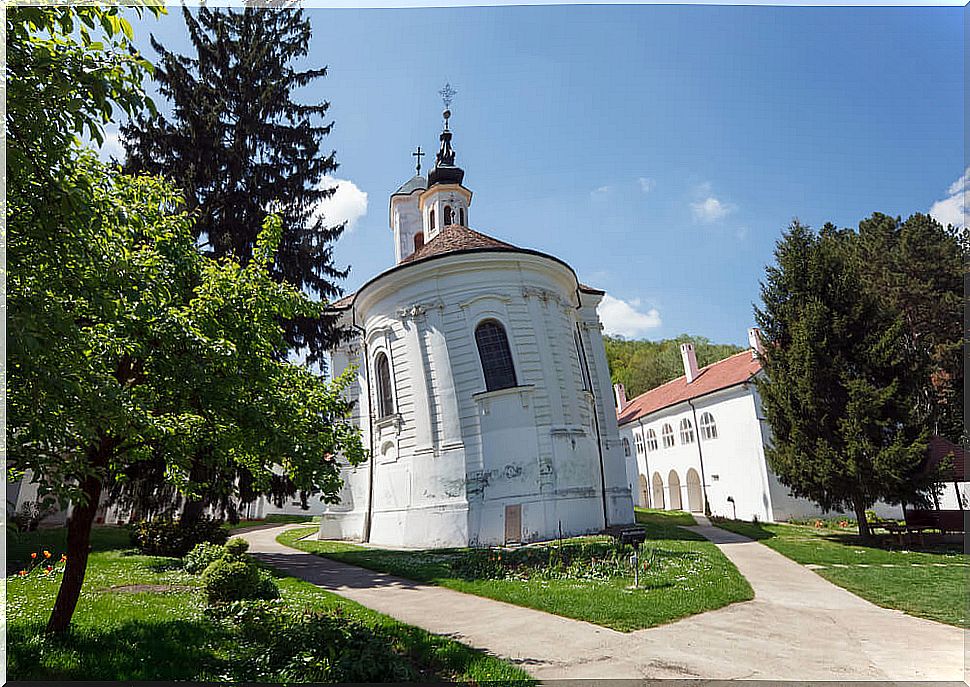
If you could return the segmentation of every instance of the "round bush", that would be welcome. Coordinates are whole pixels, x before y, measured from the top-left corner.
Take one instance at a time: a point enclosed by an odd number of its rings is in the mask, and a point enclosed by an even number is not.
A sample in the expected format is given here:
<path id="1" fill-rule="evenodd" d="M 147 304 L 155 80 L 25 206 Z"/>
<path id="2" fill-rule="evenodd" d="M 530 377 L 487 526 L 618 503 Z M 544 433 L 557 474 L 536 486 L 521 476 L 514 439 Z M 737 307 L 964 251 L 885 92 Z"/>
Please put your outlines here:
<path id="1" fill-rule="evenodd" d="M 247 541 L 239 537 L 234 537 L 226 543 L 225 548 L 229 555 L 236 557 L 240 557 L 244 555 L 250 546 Z"/>
<path id="2" fill-rule="evenodd" d="M 184 570 L 192 574 L 198 574 L 204 571 L 209 564 L 223 557 L 227 554 L 227 546 L 210 542 L 201 542 L 194 547 L 183 559 Z"/>
<path id="3" fill-rule="evenodd" d="M 221 603 L 251 599 L 269 599 L 278 598 L 279 594 L 278 587 L 269 575 L 262 571 L 252 561 L 233 557 L 229 554 L 209 564 L 202 574 L 203 584 L 210 604 Z"/>
<path id="4" fill-rule="evenodd" d="M 133 545 L 143 553 L 151 555 L 179 557 L 185 556 L 199 542 L 225 543 L 228 536 L 227 528 L 219 521 L 204 516 L 195 522 L 183 524 L 181 520 L 166 518 L 157 518 L 150 521 L 140 521 L 129 526 L 129 533 Z"/>

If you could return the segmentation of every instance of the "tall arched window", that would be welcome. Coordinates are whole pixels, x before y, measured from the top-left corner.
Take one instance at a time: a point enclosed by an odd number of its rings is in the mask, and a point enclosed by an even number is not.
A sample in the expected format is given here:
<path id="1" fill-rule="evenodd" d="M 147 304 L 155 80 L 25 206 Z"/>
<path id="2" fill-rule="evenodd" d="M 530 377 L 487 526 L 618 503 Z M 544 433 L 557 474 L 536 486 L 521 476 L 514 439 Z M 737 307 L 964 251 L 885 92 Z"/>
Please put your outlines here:
<path id="1" fill-rule="evenodd" d="M 433 207 L 429 213 L 429 229 L 433 231 L 435 228 L 435 212 Z"/>
<path id="2" fill-rule="evenodd" d="M 644 452 L 644 448 L 642 436 L 639 434 L 635 434 L 635 442 L 637 455 L 642 455 Z"/>
<path id="3" fill-rule="evenodd" d="M 683 418 L 681 421 L 679 426 L 681 442 L 683 444 L 690 444 L 694 442 L 695 435 L 694 434 L 694 429 L 691 421 L 687 418 Z"/>
<path id="4" fill-rule="evenodd" d="M 717 426 L 712 414 L 708 412 L 703 412 L 699 420 L 700 433 L 703 439 L 708 440 L 717 438 Z"/>
<path id="5" fill-rule="evenodd" d="M 459 224 L 462 226 L 467 226 L 465 220 L 465 212 L 464 208 L 459 208 Z"/>
<path id="6" fill-rule="evenodd" d="M 663 447 L 666 448 L 672 448 L 675 444 L 674 432 L 670 424 L 665 423 L 662 428 L 662 432 L 661 432 Z"/>
<path id="7" fill-rule="evenodd" d="M 416 251 L 421 248 L 424 244 L 424 232 L 419 232 L 415 234 L 413 241 L 414 246 L 414 250 Z"/>
<path id="8" fill-rule="evenodd" d="M 377 390 L 378 418 L 388 417 L 394 413 L 393 400 L 389 362 L 387 357 L 384 353 L 380 353 L 377 358 L 375 366 Z"/>
<path id="9" fill-rule="evenodd" d="M 448 226 L 453 224 L 453 212 L 451 206 L 445 206 L 443 213 L 443 226 Z"/>
<path id="10" fill-rule="evenodd" d="M 658 443 L 656 434 L 653 429 L 648 429 L 647 434 L 646 443 L 648 451 L 656 451 L 658 448 Z"/>
<path id="11" fill-rule="evenodd" d="M 486 389 L 490 391 L 514 387 L 517 385 L 513 361 L 506 333 L 501 324 L 494 320 L 486 320 L 479 324 L 475 331 L 475 338 L 485 379 Z"/>
<path id="12" fill-rule="evenodd" d="M 622 441 L 624 456 L 627 457 L 631 456 L 631 449 L 630 444 L 627 438 L 623 438 Z"/>

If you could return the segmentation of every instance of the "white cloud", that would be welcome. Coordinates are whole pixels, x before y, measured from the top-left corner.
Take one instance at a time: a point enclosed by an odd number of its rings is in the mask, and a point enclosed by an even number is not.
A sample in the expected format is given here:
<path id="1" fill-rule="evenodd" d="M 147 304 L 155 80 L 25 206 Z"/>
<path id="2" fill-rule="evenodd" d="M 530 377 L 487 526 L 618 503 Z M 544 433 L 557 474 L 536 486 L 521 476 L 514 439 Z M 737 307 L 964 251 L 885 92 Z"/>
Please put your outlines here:
<path id="1" fill-rule="evenodd" d="M 643 312 L 639 310 L 641 304 L 640 299 L 633 299 L 629 301 L 618 299 L 606 294 L 598 306 L 598 313 L 606 334 L 628 338 L 635 338 L 644 336 L 649 330 L 660 327 L 662 323 L 659 311 L 655 308 L 651 308 Z"/>
<path id="2" fill-rule="evenodd" d="M 655 181 L 651 178 L 643 177 L 639 177 L 638 181 L 640 188 L 643 193 L 649 193 L 655 186 Z"/>
<path id="3" fill-rule="evenodd" d="M 336 191 L 328 198 L 319 203 L 314 214 L 316 216 L 322 215 L 328 224 L 334 225 L 346 221 L 346 229 L 348 233 L 354 231 L 358 222 L 367 213 L 368 199 L 368 194 L 357 187 L 352 181 L 325 176 L 320 184 L 320 188 L 332 188 L 336 185 Z"/>
<path id="4" fill-rule="evenodd" d="M 970 167 L 968 167 L 962 176 L 948 188 L 948 197 L 933 204 L 929 211 L 930 215 L 945 226 L 949 224 L 961 228 L 966 227 L 967 215 L 970 210 L 968 206 L 968 196 L 970 196 Z"/>
<path id="5" fill-rule="evenodd" d="M 710 223 L 718 221 L 724 218 L 736 210 L 736 207 L 732 204 L 724 202 L 713 196 L 709 196 L 698 202 L 691 203 L 691 209 L 695 220 L 706 223 Z"/>
<path id="6" fill-rule="evenodd" d="M 610 185 L 604 185 L 593 190 L 590 194 L 591 198 L 595 200 L 603 199 L 612 193 L 613 189 Z"/>

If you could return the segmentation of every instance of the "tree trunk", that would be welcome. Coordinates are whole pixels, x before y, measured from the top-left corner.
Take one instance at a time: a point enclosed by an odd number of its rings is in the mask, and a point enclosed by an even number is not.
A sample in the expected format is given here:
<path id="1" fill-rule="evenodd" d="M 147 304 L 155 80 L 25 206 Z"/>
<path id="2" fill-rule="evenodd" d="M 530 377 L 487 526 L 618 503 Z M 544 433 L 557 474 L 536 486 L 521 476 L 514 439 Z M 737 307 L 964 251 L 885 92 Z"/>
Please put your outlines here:
<path id="1" fill-rule="evenodd" d="M 855 497 L 853 501 L 860 537 L 864 542 L 868 542 L 872 540 L 872 532 L 867 520 L 865 504 L 861 498 Z"/>
<path id="2" fill-rule="evenodd" d="M 102 491 L 102 478 L 96 474 L 87 476 L 81 483 L 81 488 L 86 500 L 84 504 L 75 504 L 67 524 L 67 560 L 56 600 L 46 628 L 47 633 L 63 633 L 68 630 L 82 589 L 90 548 L 91 530 L 99 504 Z M 103 438 L 88 449 L 90 465 L 97 470 L 106 466 L 113 446 L 109 439 Z"/>
<path id="3" fill-rule="evenodd" d="M 186 497 L 180 518 L 182 525 L 192 524 L 199 521 L 204 513 L 206 505 L 205 500 L 201 498 L 197 499 Z M 200 453 L 209 449 L 202 449 L 193 456 L 189 477 L 190 482 L 195 485 L 202 483 L 206 477 L 206 472 L 203 458 Z"/>

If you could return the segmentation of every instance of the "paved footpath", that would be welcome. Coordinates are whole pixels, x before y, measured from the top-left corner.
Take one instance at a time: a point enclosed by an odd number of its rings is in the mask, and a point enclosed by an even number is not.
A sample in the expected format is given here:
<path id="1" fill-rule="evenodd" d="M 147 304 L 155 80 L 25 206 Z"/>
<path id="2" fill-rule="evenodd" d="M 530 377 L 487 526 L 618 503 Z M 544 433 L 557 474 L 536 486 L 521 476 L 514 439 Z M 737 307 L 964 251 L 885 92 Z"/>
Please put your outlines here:
<path id="1" fill-rule="evenodd" d="M 824 580 L 817 574 L 758 543 L 706 524 L 688 528 L 712 540 L 751 582 L 756 598 L 658 627 L 626 633 L 435 586 L 426 585 L 294 550 L 274 541 L 284 527 L 256 530 L 242 534 L 251 544 L 250 552 L 274 567 L 385 614 L 510 660 L 538 678 L 675 678 L 874 681 L 943 680 L 964 684 L 964 632 L 960 629 L 880 608 Z"/>

